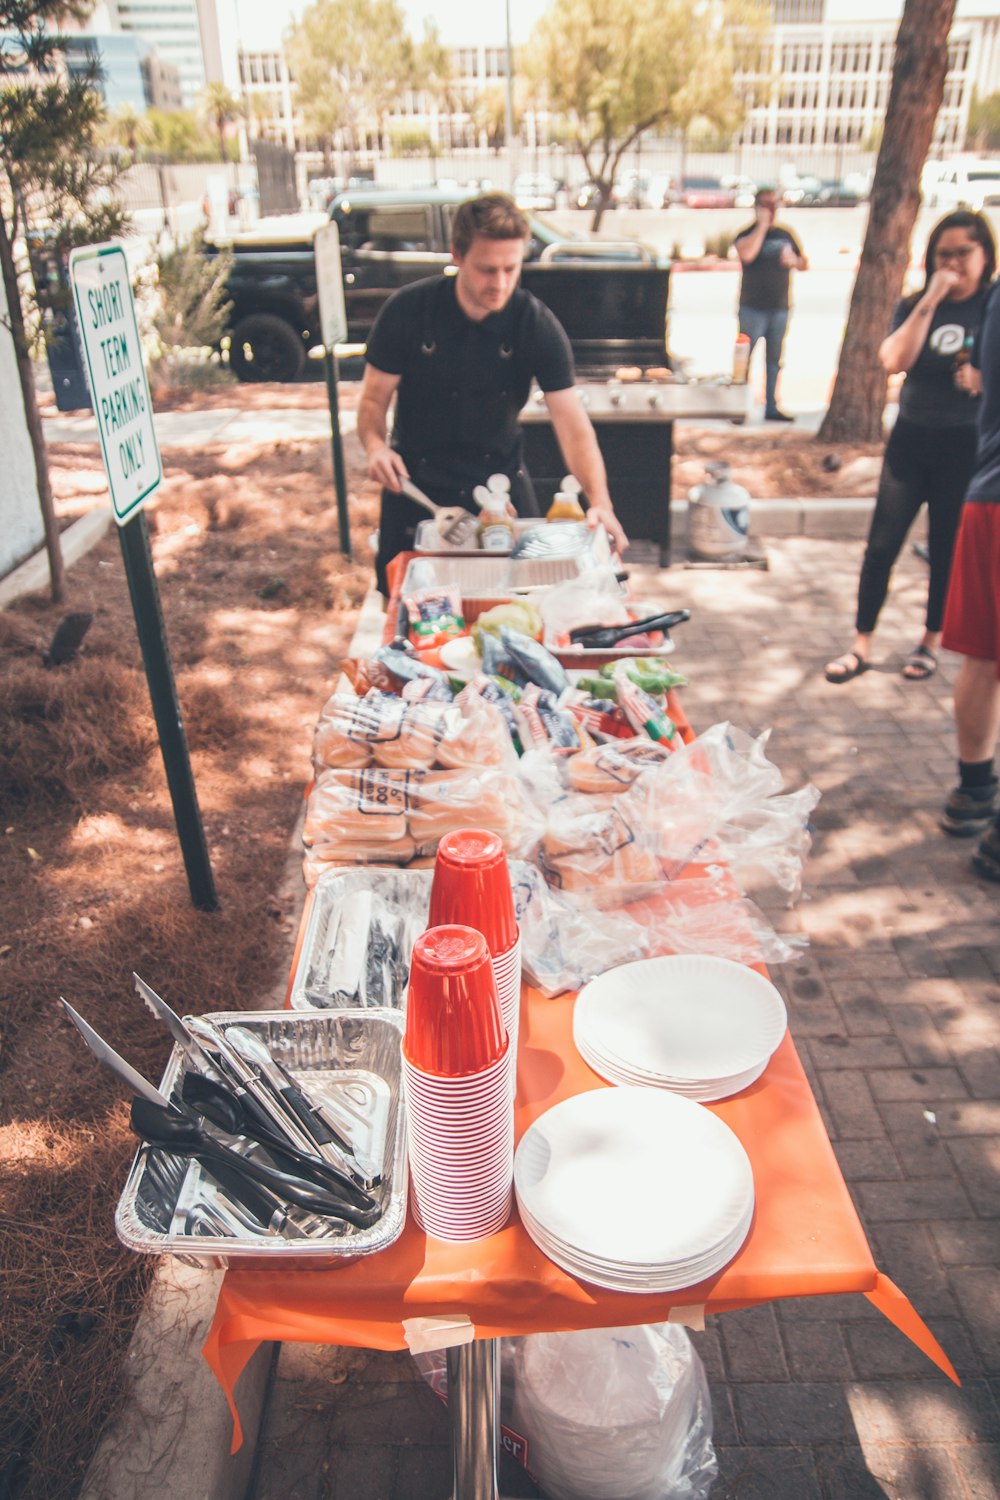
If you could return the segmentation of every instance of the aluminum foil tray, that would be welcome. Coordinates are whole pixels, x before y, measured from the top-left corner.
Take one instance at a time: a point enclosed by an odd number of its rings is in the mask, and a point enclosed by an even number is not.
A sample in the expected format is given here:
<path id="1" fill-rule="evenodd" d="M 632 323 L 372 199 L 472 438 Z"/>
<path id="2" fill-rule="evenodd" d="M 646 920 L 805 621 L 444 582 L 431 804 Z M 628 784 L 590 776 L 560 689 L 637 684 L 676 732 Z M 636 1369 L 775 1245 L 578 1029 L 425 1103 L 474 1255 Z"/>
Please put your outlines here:
<path id="1" fill-rule="evenodd" d="M 608 563 L 610 559 L 610 549 L 604 529 L 598 528 L 591 533 L 591 545 L 574 556 L 559 558 L 525 558 L 511 559 L 503 554 L 449 555 L 424 556 L 410 560 L 400 592 L 405 595 L 415 589 L 445 584 L 458 586 L 464 599 L 489 600 L 507 600 L 515 593 L 525 593 L 546 588 Z"/>
<path id="2" fill-rule="evenodd" d="M 405 1221 L 407 1193 L 404 1108 L 401 1087 L 401 1041 L 404 1022 L 401 1012 L 386 1009 L 215 1013 L 209 1019 L 222 1026 L 238 1024 L 259 1036 L 309 1093 L 353 1114 L 354 1139 L 381 1158 L 381 1182 L 373 1191 L 383 1207 L 382 1217 L 367 1230 L 301 1215 L 301 1239 L 255 1232 L 239 1224 L 240 1213 L 194 1161 L 154 1148 L 140 1147 L 116 1209 L 115 1226 L 121 1242 L 139 1253 L 170 1254 L 192 1264 L 257 1269 L 298 1266 L 311 1269 L 332 1268 L 387 1248 L 400 1235 Z M 181 1047 L 174 1047 L 159 1088 L 168 1097 L 178 1092 L 188 1062 Z"/>
<path id="3" fill-rule="evenodd" d="M 372 869 L 329 870 L 320 877 L 313 891 L 291 988 L 290 1003 L 293 1010 L 314 1012 L 318 1009 L 383 1007 L 400 1010 L 404 1007 L 410 956 L 415 939 L 427 926 L 433 871 Z"/>
<path id="4" fill-rule="evenodd" d="M 414 549 L 418 553 L 430 555 L 483 557 L 483 551 L 477 547 L 455 546 L 446 542 L 437 528 L 436 522 L 432 517 L 418 523 L 415 534 Z M 520 537 L 525 531 L 538 524 L 538 518 L 517 518 L 512 520 L 515 539 Z"/>
<path id="5" fill-rule="evenodd" d="M 364 1014 L 372 1004 L 405 1011 L 410 954 L 416 937 L 427 928 L 433 870 L 393 870 L 371 867 L 328 870 L 320 877 L 312 893 L 291 985 L 290 1005 L 296 1011 L 314 1011 L 332 1007 L 360 1009 Z M 508 861 L 516 899 L 528 868 L 520 860 Z"/>

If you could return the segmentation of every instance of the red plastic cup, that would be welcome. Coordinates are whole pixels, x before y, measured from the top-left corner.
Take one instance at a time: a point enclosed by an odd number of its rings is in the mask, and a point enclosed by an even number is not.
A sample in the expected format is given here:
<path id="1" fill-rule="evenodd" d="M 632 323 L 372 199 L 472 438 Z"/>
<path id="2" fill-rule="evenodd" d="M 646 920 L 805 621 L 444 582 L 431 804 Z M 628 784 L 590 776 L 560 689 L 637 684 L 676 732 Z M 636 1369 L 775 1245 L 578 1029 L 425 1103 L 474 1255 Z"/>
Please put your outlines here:
<path id="1" fill-rule="evenodd" d="M 432 926 L 417 939 L 412 954 L 403 1050 L 408 1061 L 422 1072 L 444 1076 L 469 1076 L 486 1070 L 501 1057 L 508 1043 L 490 956 L 483 934 L 471 927 L 453 924 Z"/>
<path id="2" fill-rule="evenodd" d="M 430 902 L 430 925 L 457 923 L 473 927 L 484 935 L 491 955 L 497 957 L 509 951 L 518 940 L 518 929 L 504 845 L 498 835 L 487 830 L 461 829 L 450 832 L 440 841 L 436 858 Z"/>

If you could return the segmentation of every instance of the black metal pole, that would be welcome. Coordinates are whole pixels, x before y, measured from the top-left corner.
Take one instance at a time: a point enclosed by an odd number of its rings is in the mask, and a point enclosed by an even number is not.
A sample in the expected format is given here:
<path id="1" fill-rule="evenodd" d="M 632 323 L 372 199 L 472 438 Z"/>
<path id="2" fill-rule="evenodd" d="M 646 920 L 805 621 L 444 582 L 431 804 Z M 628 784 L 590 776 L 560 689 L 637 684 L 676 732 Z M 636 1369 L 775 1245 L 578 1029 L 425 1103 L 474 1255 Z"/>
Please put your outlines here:
<path id="1" fill-rule="evenodd" d="M 337 365 L 336 356 L 331 348 L 327 347 L 324 354 L 328 398 L 331 419 L 333 464 L 337 506 L 340 551 L 347 557 L 351 558 L 351 549 L 348 512 L 346 474 L 340 425 Z"/>
<path id="2" fill-rule="evenodd" d="M 178 700 L 144 513 L 141 509 L 119 531 L 125 569 L 177 830 L 193 905 L 200 910 L 213 911 L 219 908 Z"/>

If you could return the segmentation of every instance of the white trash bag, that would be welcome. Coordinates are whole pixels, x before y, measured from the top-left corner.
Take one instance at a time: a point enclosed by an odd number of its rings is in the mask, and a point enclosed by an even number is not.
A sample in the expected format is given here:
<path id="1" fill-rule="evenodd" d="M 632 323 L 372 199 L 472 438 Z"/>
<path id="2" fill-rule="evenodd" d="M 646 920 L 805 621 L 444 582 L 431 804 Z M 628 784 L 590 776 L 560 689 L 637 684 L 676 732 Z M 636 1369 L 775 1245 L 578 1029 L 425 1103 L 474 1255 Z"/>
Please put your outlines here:
<path id="1" fill-rule="evenodd" d="M 712 1440 L 712 1412 L 704 1370 L 685 1330 L 678 1325 L 661 1324 L 530 1336 L 515 1342 L 512 1427 L 526 1439 L 528 1468 L 549 1500 L 706 1500 L 718 1471 Z"/>

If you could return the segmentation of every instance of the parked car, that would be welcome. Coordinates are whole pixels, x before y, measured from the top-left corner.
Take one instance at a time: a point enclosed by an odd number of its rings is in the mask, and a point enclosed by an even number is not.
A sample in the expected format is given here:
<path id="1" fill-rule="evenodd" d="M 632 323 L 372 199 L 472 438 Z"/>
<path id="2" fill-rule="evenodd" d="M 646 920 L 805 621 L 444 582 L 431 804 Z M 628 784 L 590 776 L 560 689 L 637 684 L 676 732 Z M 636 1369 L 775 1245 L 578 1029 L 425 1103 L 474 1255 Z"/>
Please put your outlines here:
<path id="1" fill-rule="evenodd" d="M 597 205 L 599 199 L 600 191 L 598 184 L 592 180 L 586 179 L 580 183 L 572 192 L 570 206 L 585 209 L 593 210 Z M 606 208 L 616 208 L 620 206 L 617 191 L 617 185 L 613 185 Z"/>
<path id="2" fill-rule="evenodd" d="M 527 210 L 550 211 L 556 209 L 558 194 L 558 183 L 550 176 L 539 174 L 524 173 L 515 178 L 512 187 L 512 195 L 520 208 Z"/>
<path id="3" fill-rule="evenodd" d="M 723 188 L 732 191 L 734 206 L 740 208 L 753 208 L 758 185 L 751 179 L 742 175 L 730 175 L 721 177 L 720 181 Z"/>
<path id="4" fill-rule="evenodd" d="M 929 206 L 949 211 L 965 207 L 979 213 L 984 207 L 1000 205 L 1000 160 L 971 160 L 973 161 L 944 164 L 941 174 L 932 186 L 928 195 Z"/>
<path id="5" fill-rule="evenodd" d="M 604 241 L 573 237 L 529 212 L 530 233 L 521 283 L 552 309 L 568 333 L 578 372 L 608 374 L 623 365 L 662 365 L 669 362 L 665 343 L 669 262 L 636 241 Z M 233 305 L 230 317 L 230 367 L 242 381 L 294 380 L 301 376 L 309 350 L 321 344 L 313 237 L 321 220 L 313 214 L 283 226 L 264 219 L 254 234 L 237 236 L 232 242 L 233 261 L 226 287 Z M 374 318 L 393 290 L 450 268 L 451 219 L 469 191 L 359 189 L 340 194 L 331 207 L 330 218 L 338 225 L 349 343 L 358 346 L 357 366 Z M 206 243 L 206 255 L 217 254 L 218 246 Z M 359 368 L 345 368 L 345 376 L 359 373 Z"/>
<path id="6" fill-rule="evenodd" d="M 804 177 L 785 190 L 784 199 L 786 204 L 801 207 L 855 207 L 861 199 L 857 188 L 850 185 L 845 181 L 823 180 L 816 177 Z"/>
<path id="7" fill-rule="evenodd" d="M 735 206 L 735 193 L 732 188 L 725 188 L 720 179 L 712 177 L 685 177 L 680 187 L 679 200 L 684 206 L 692 208 L 722 208 Z"/>

